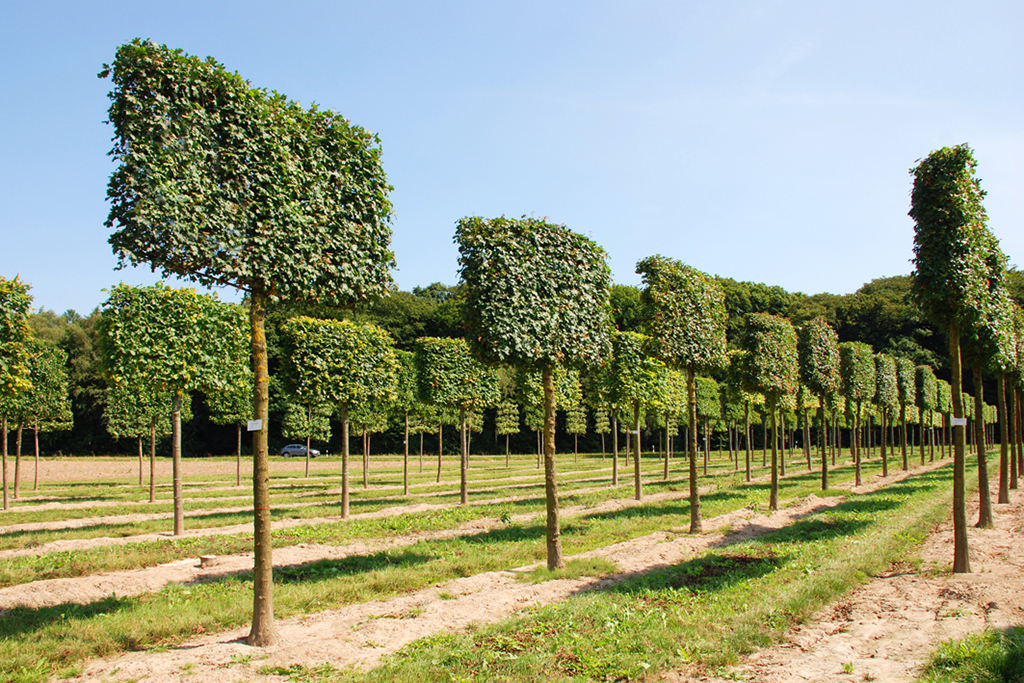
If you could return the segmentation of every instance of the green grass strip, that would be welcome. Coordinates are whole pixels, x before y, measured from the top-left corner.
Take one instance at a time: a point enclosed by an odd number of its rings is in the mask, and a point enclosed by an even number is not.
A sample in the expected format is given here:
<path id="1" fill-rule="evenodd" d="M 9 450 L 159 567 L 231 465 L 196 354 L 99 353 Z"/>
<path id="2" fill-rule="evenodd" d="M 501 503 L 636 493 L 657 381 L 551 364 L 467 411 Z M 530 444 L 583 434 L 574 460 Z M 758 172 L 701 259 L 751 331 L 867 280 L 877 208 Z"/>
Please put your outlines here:
<path id="1" fill-rule="evenodd" d="M 1024 628 L 1014 627 L 1004 631 L 991 630 L 962 639 L 943 642 L 931 657 L 922 675 L 918 680 L 922 683 L 1024 683 Z"/>

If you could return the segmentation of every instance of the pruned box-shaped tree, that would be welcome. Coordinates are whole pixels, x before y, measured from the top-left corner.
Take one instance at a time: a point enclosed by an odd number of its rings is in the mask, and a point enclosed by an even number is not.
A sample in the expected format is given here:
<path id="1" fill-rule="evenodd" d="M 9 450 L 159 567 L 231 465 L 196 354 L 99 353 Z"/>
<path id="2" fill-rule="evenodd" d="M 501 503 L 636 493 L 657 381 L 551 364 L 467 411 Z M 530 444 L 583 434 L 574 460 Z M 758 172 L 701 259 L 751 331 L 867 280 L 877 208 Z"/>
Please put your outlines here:
<path id="1" fill-rule="evenodd" d="M 860 431 L 863 405 L 874 396 L 876 386 L 874 354 L 870 346 L 860 342 L 846 342 L 840 344 L 840 369 L 842 380 L 842 391 L 848 402 L 854 409 L 852 440 L 855 464 L 855 481 L 858 486 L 862 484 L 861 452 L 862 448 Z"/>
<path id="2" fill-rule="evenodd" d="M 804 323 L 798 331 L 798 350 L 801 382 L 819 398 L 818 418 L 819 449 L 822 461 L 822 472 L 821 483 L 823 492 L 828 488 L 828 464 L 826 454 L 826 440 L 825 435 L 826 425 L 825 408 L 828 397 L 840 389 L 840 358 L 838 336 L 834 329 L 823 318 L 815 318 Z"/>
<path id="3" fill-rule="evenodd" d="M 547 559 L 549 568 L 563 567 L 555 474 L 555 391 L 553 373 L 555 365 L 575 367 L 599 362 L 608 353 L 610 322 L 609 290 L 610 275 L 605 252 L 591 240 L 560 225 L 525 217 L 520 219 L 468 217 L 458 221 L 455 241 L 459 244 L 461 277 L 466 286 L 465 319 L 470 349 L 488 364 L 538 370 L 542 373 L 545 402 L 544 447 L 547 524 Z"/>
<path id="4" fill-rule="evenodd" d="M 925 464 L 925 426 L 931 422 L 930 418 L 937 406 L 937 387 L 935 374 L 931 367 L 926 365 L 918 365 L 915 369 L 915 403 L 919 410 L 921 415 L 919 426 L 919 442 L 920 464 Z"/>
<path id="5" fill-rule="evenodd" d="M 10 402 L 30 387 L 26 345 L 30 336 L 28 317 L 32 299 L 28 292 L 29 286 L 18 279 L 8 280 L 0 277 L 0 401 Z M 4 412 L 0 433 L 2 457 L 3 510 L 9 509 L 7 471 L 8 415 Z"/>
<path id="6" fill-rule="evenodd" d="M 883 476 L 888 476 L 888 461 L 887 448 L 889 428 L 891 424 L 895 409 L 899 406 L 899 392 L 896 359 L 889 355 L 880 353 L 875 355 L 875 393 L 872 401 L 878 406 L 881 417 L 881 438 L 882 472 Z"/>
<path id="7" fill-rule="evenodd" d="M 688 418 L 692 427 L 689 431 L 691 534 L 702 530 L 697 466 L 697 419 L 696 374 L 716 372 L 727 366 L 726 328 L 727 314 L 724 303 L 724 294 L 717 281 L 704 273 L 670 258 L 656 255 L 639 261 L 635 270 L 643 276 L 645 287 L 642 295 L 646 311 L 647 329 L 661 358 L 672 367 L 687 372 Z"/>

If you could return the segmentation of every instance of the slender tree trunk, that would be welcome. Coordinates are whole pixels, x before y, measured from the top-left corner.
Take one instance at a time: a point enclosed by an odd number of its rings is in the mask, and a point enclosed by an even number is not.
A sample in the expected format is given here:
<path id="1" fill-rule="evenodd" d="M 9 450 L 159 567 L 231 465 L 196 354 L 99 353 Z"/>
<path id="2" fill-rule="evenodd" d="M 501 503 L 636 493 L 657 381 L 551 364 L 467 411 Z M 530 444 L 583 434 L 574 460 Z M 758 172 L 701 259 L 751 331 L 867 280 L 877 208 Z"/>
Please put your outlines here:
<path id="1" fill-rule="evenodd" d="M 343 402 L 340 407 L 340 416 L 342 427 L 342 495 L 341 515 L 342 519 L 348 519 L 350 510 L 350 491 L 349 470 L 350 448 L 350 436 L 349 432 L 350 426 L 348 404 Z"/>
<path id="2" fill-rule="evenodd" d="M 368 476 L 369 454 L 369 444 L 367 431 L 364 429 L 362 432 L 362 444 L 363 450 L 362 473 L 363 485 L 364 489 L 368 489 Z"/>
<path id="3" fill-rule="evenodd" d="M 139 472 L 138 476 L 139 480 L 139 486 L 142 487 L 144 482 L 143 472 L 144 462 L 142 435 L 137 436 L 138 448 L 138 460 Z"/>
<path id="4" fill-rule="evenodd" d="M 709 450 L 709 444 L 710 438 L 708 421 L 704 421 L 704 438 L 702 452 L 703 450 L 703 475 L 707 476 L 708 472 Z"/>
<path id="5" fill-rule="evenodd" d="M 312 414 L 312 404 L 307 404 L 307 433 L 305 445 L 306 446 L 305 457 L 305 478 L 309 478 L 310 453 L 312 422 L 311 416 Z"/>
<path id="6" fill-rule="evenodd" d="M 3 506 L 3 510 L 9 510 L 8 489 L 7 467 L 8 445 L 8 421 L 6 416 L 3 417 L 2 436 L 2 462 Z"/>
<path id="7" fill-rule="evenodd" d="M 20 477 L 20 459 L 22 450 L 23 420 L 19 420 L 16 435 L 15 465 L 14 472 L 13 499 L 19 499 Z"/>
<path id="8" fill-rule="evenodd" d="M 964 418 L 964 407 L 962 393 L 960 339 L 958 326 L 954 323 L 949 328 L 949 338 L 951 377 L 951 385 L 954 416 L 956 423 L 953 428 L 954 442 L 953 520 L 954 526 L 954 556 L 953 569 L 954 573 L 970 573 L 965 500 L 965 466 L 966 452 Z"/>
<path id="9" fill-rule="evenodd" d="M 925 462 L 925 409 L 919 409 L 918 433 L 919 441 L 918 445 L 919 449 L 920 465 L 924 466 Z"/>
<path id="10" fill-rule="evenodd" d="M 423 445 L 424 439 L 424 434 L 421 430 L 419 433 L 420 448 L 419 449 L 419 473 L 422 474 L 423 472 L 423 461 L 424 449 Z"/>
<path id="11" fill-rule="evenodd" d="M 987 468 L 987 454 L 985 430 L 982 372 L 980 361 L 975 361 L 973 368 L 973 376 L 975 388 L 975 410 L 976 437 L 978 452 L 977 460 L 978 464 L 979 490 L 979 519 L 976 526 L 980 528 L 991 528 L 993 524 L 989 479 Z"/>
<path id="12" fill-rule="evenodd" d="M 900 409 L 901 431 L 901 441 L 903 465 L 903 471 L 909 471 L 908 448 L 908 438 L 906 416 L 906 408 L 905 404 L 901 402 Z"/>
<path id="13" fill-rule="evenodd" d="M 464 505 L 468 504 L 468 481 L 467 477 L 468 469 L 468 446 L 467 437 L 466 410 L 464 406 L 460 406 L 459 410 L 460 430 L 460 504 Z"/>
<path id="14" fill-rule="evenodd" d="M 181 409 L 182 393 L 181 389 L 174 389 L 173 394 L 173 401 L 171 418 L 172 426 L 172 459 L 173 481 L 174 523 L 174 536 L 181 536 L 184 531 L 184 517 L 181 462 Z"/>
<path id="15" fill-rule="evenodd" d="M 665 443 L 664 453 L 664 457 L 663 480 L 668 482 L 669 478 L 670 438 L 670 416 L 666 411 L 665 416 L 664 445 Z"/>
<path id="16" fill-rule="evenodd" d="M 880 407 L 880 452 L 882 464 L 882 473 L 883 477 L 888 476 L 888 458 L 887 454 L 888 436 L 887 430 L 888 428 L 888 408 Z"/>
<path id="17" fill-rule="evenodd" d="M 634 488 L 635 500 L 639 501 L 642 497 L 642 490 L 640 466 L 640 455 L 641 445 L 639 436 L 640 432 L 640 406 L 638 401 L 634 401 L 634 418 L 633 423 L 634 431 L 633 437 L 634 482 Z"/>
<path id="18" fill-rule="evenodd" d="M 697 466 L 697 434 L 695 428 L 690 430 L 688 447 L 689 453 L 689 483 L 690 505 L 690 533 L 702 533 L 702 517 Z M 695 370 L 691 365 L 687 370 L 687 401 L 689 424 L 694 427 L 697 423 L 697 404 Z M 748 459 L 748 481 L 749 479 L 749 457 Z"/>
<path id="19" fill-rule="evenodd" d="M 555 462 L 556 398 L 552 366 L 546 366 L 542 371 L 542 379 L 545 403 L 544 444 L 546 511 L 546 530 L 547 564 L 549 571 L 566 566 L 562 555 Z"/>
<path id="20" fill-rule="evenodd" d="M 510 435 L 506 434 L 506 468 L 510 468 Z M 603 440 L 603 434 L 602 437 Z"/>
<path id="21" fill-rule="evenodd" d="M 855 484 L 859 487 L 862 483 L 861 448 L 861 426 L 860 422 L 862 405 L 861 401 L 857 401 L 854 430 L 851 435 L 852 444 L 851 444 L 854 455 L 855 467 Z"/>
<path id="22" fill-rule="evenodd" d="M 611 420 L 613 446 L 612 465 L 612 485 L 613 487 L 618 485 L 618 458 L 619 454 L 618 441 L 618 434 L 617 411 L 612 411 Z"/>
<path id="23" fill-rule="evenodd" d="M 745 454 L 745 482 L 751 482 L 751 455 L 752 455 L 750 438 L 751 432 L 750 419 L 750 410 L 749 401 L 744 401 L 745 410 L 744 417 Z"/>
<path id="24" fill-rule="evenodd" d="M 441 479 L 442 460 L 443 444 L 443 425 L 438 425 L 438 434 L 439 438 L 438 449 L 437 470 L 436 483 L 440 483 Z"/>
<path id="25" fill-rule="evenodd" d="M 934 419 L 935 411 L 929 411 L 929 462 L 934 462 L 935 458 L 935 434 Z"/>
<path id="26" fill-rule="evenodd" d="M 762 467 L 766 467 L 767 465 L 768 432 L 768 424 L 767 420 L 763 420 L 762 426 L 763 426 L 762 461 Z"/>
<path id="27" fill-rule="evenodd" d="M 403 452 L 403 495 L 409 496 L 409 415 L 407 410 L 404 414 L 404 429 Z"/>
<path id="28" fill-rule="evenodd" d="M 827 441 L 827 433 L 828 427 L 826 418 L 825 403 L 825 394 L 819 395 L 819 409 L 818 413 L 819 419 L 819 428 L 818 432 L 819 442 L 819 449 L 822 462 L 822 471 L 821 486 L 823 491 L 828 490 L 828 464 Z"/>
<path id="29" fill-rule="evenodd" d="M 778 511 L 778 492 L 779 476 L 777 440 L 773 437 L 777 432 L 777 414 L 776 409 L 777 399 L 770 399 L 771 407 L 770 409 L 773 435 L 772 446 L 771 481 L 769 508 L 772 511 Z"/>
<path id="30" fill-rule="evenodd" d="M 1010 432 L 1008 423 L 1005 396 L 1005 381 L 1006 373 L 1000 372 L 997 377 L 997 403 L 1000 438 L 1000 467 L 998 497 L 998 504 L 1009 504 L 1009 452 L 1008 445 Z"/>
<path id="31" fill-rule="evenodd" d="M 34 468 L 33 491 L 38 491 L 38 477 L 40 452 L 39 447 L 39 422 L 37 417 L 34 422 L 33 434 L 34 440 Z M 141 477 L 141 469 L 140 471 L 140 479 Z"/>
<path id="32" fill-rule="evenodd" d="M 254 375 L 254 419 L 261 420 L 261 429 L 253 432 L 254 548 L 254 604 L 252 625 L 246 641 L 249 645 L 263 647 L 275 644 L 280 639 L 273 617 L 273 573 L 269 483 L 270 477 L 268 453 L 269 422 L 268 417 L 268 385 L 269 381 L 265 327 L 266 303 L 267 295 L 261 286 L 255 284 L 251 290 L 250 305 L 251 338 Z"/>
<path id="33" fill-rule="evenodd" d="M 240 424 L 236 426 L 237 433 L 236 452 L 236 486 L 241 486 L 241 455 L 242 433 L 242 428 Z"/>
<path id="34" fill-rule="evenodd" d="M 1021 441 L 1020 426 L 1018 419 L 1018 410 L 1017 391 L 1012 382 L 1008 392 L 1009 402 L 1009 419 L 1008 419 L 1010 435 L 1009 444 L 1009 459 L 1010 467 L 1009 488 L 1013 490 L 1018 489 L 1018 484 L 1017 480 L 1019 475 L 1015 450 L 1016 450 L 1016 444 Z"/>
<path id="35" fill-rule="evenodd" d="M 155 453 L 156 431 L 155 422 L 150 424 L 150 465 L 149 488 L 149 502 L 154 504 L 155 500 Z"/>
<path id="36" fill-rule="evenodd" d="M 808 411 L 806 407 L 803 410 L 803 441 L 802 446 L 805 454 L 807 465 L 807 469 L 809 472 L 813 470 L 811 447 L 810 428 L 808 417 Z"/>
<path id="37" fill-rule="evenodd" d="M 786 476 L 786 454 L 785 431 L 786 431 L 784 414 L 781 407 L 777 407 L 776 411 L 778 415 L 778 422 L 776 422 L 776 416 L 773 415 L 773 425 L 772 429 L 773 449 L 777 443 L 780 447 L 779 468 L 779 476 Z M 781 423 L 781 428 L 776 427 Z"/>

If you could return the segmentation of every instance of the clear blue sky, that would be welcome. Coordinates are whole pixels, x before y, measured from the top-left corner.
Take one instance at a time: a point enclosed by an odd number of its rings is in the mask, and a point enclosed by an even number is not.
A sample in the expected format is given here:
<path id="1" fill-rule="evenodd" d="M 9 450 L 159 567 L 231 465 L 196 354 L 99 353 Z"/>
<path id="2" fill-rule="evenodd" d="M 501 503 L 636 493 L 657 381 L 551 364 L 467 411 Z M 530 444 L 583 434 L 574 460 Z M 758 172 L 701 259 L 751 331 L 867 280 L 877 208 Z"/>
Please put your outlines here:
<path id="1" fill-rule="evenodd" d="M 548 1 L 173 2 L 56 2 L 0 1 L 0 227 L 0 275 L 30 281 L 38 307 L 86 313 L 105 299 L 102 289 L 121 281 L 144 285 L 158 279 L 147 271 L 115 271 L 105 221 L 111 131 L 105 122 L 109 83 L 95 76 L 119 44 L 139 36 L 218 60 L 255 84 L 334 110 L 380 135 L 395 208 L 393 245 L 400 288 L 458 280 L 454 225 L 459 217 L 537 214 L 591 236 L 608 251 L 615 281 L 636 285 L 635 262 L 659 252 L 713 274 L 783 286 L 790 291 L 847 293 L 876 277 L 911 272 L 913 225 L 908 216 L 911 166 L 934 148 L 968 142 L 976 151 L 991 227 L 1013 263 L 1024 263 L 1024 3 L 916 1 Z"/>

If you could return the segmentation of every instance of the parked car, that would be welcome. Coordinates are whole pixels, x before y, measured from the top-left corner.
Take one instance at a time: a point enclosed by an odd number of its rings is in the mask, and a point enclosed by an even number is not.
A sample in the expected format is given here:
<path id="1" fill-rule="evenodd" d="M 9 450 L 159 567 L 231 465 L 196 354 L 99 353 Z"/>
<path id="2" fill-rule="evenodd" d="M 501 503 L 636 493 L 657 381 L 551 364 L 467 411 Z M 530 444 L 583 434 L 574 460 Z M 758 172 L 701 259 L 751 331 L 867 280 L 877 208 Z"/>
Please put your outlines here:
<path id="1" fill-rule="evenodd" d="M 291 444 L 284 446 L 281 450 L 281 455 L 284 457 L 305 457 L 306 453 L 306 446 L 303 444 Z M 309 454 L 311 458 L 315 458 L 321 454 L 319 450 L 311 448 L 309 450 Z"/>

